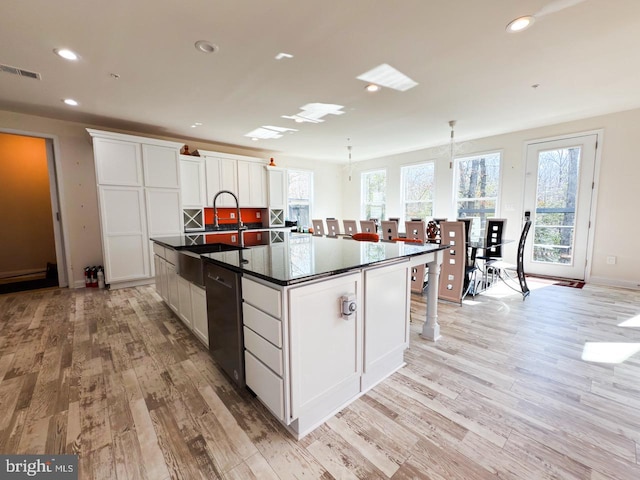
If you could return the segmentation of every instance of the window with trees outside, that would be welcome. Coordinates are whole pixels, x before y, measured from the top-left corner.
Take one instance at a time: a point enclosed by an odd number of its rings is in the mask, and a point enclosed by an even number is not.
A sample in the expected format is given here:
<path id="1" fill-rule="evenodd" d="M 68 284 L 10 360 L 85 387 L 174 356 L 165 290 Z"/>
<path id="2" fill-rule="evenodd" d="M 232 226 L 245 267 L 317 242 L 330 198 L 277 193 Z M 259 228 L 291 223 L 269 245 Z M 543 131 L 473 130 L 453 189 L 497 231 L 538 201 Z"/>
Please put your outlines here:
<path id="1" fill-rule="evenodd" d="M 495 152 L 486 154 L 456 158 L 455 163 L 456 167 L 455 178 L 455 205 L 458 218 L 474 218 L 474 227 L 470 235 L 472 239 L 483 238 L 485 233 L 486 218 L 496 216 L 497 205 L 499 194 L 501 153 Z"/>
<path id="2" fill-rule="evenodd" d="M 380 220 L 385 219 L 386 180 L 386 170 L 375 170 L 377 171 L 363 172 L 361 175 L 361 196 L 362 218 L 365 219 L 375 218 Z"/>
<path id="3" fill-rule="evenodd" d="M 292 221 L 297 221 L 299 226 L 311 226 L 311 216 L 313 192 L 313 172 L 305 171 L 288 170 L 287 175 L 288 194 L 287 192 L 288 219 Z"/>
<path id="4" fill-rule="evenodd" d="M 404 217 L 403 221 L 410 220 L 416 218 L 424 219 L 433 216 L 433 211 L 434 175 L 435 169 L 434 162 L 430 162 L 414 165 L 401 167 L 402 196 Z"/>

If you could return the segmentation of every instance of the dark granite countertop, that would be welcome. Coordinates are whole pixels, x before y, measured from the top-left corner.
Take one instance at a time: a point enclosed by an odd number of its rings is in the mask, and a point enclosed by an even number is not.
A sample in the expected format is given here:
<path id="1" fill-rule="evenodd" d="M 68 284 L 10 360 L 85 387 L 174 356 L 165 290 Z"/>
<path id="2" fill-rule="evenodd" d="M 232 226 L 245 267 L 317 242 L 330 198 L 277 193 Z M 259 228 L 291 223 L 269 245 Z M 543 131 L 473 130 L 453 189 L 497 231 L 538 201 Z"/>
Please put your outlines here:
<path id="1" fill-rule="evenodd" d="M 204 261 L 218 264 L 235 271 L 252 275 L 278 285 L 290 285 L 347 272 L 356 269 L 400 261 L 405 258 L 448 248 L 437 244 L 421 244 L 398 242 L 365 242 L 353 240 L 349 236 L 323 237 L 291 232 L 284 235 L 281 242 L 271 242 L 262 246 L 256 246 L 241 250 L 209 253 L 200 256 Z"/>

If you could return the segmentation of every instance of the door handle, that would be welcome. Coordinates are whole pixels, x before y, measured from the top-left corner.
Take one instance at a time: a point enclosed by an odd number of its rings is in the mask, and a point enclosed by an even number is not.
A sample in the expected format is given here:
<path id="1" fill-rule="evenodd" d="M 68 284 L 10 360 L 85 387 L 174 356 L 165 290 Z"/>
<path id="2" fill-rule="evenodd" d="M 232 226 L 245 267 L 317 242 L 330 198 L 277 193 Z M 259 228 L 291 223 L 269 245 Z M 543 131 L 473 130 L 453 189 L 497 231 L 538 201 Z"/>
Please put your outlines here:
<path id="1" fill-rule="evenodd" d="M 231 289 L 232 287 L 224 281 L 224 279 L 219 276 L 213 276 L 209 273 L 208 272 L 207 277 L 210 279 L 226 287 Z"/>

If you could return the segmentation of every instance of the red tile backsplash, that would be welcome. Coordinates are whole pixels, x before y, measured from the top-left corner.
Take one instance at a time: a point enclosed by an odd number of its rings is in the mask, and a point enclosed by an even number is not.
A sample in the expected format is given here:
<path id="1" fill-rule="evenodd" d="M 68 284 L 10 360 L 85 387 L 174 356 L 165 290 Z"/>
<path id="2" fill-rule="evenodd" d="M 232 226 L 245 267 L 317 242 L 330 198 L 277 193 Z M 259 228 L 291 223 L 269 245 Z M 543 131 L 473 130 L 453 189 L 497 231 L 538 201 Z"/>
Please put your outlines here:
<path id="1" fill-rule="evenodd" d="M 262 223 L 262 217 L 258 217 L 258 214 L 263 215 L 263 209 L 257 208 L 241 208 L 241 217 L 244 224 L 251 223 Z M 237 219 L 233 218 L 230 218 L 231 213 L 235 214 L 236 210 L 235 208 L 218 208 L 219 224 L 233 224 L 237 223 Z M 213 208 L 204 208 L 205 224 L 213 224 L 214 222 Z"/>

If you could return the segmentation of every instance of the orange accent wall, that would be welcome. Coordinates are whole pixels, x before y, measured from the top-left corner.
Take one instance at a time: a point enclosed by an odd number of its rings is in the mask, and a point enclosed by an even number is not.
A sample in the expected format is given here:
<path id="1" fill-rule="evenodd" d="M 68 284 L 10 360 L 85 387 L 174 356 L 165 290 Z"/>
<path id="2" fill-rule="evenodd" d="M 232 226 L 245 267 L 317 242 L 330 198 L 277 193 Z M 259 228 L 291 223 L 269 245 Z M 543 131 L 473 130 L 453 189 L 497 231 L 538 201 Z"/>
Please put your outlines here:
<path id="1" fill-rule="evenodd" d="M 262 223 L 262 216 L 264 213 L 262 209 L 256 208 L 241 208 L 241 217 L 244 224 L 251 223 Z M 236 208 L 218 208 L 219 224 L 235 224 L 238 220 L 230 218 L 231 213 L 236 213 Z M 205 220 L 205 224 L 213 224 L 214 222 L 213 208 L 204 208 Z M 257 217 L 259 213 L 261 217 Z"/>
<path id="2" fill-rule="evenodd" d="M 49 178 L 45 139 L 7 134 L 0 134 L 0 224 L 3 233 L 0 237 L 0 275 L 10 272 L 18 272 L 32 270 L 45 270 L 47 262 L 56 263 L 51 201 L 50 197 Z"/>

